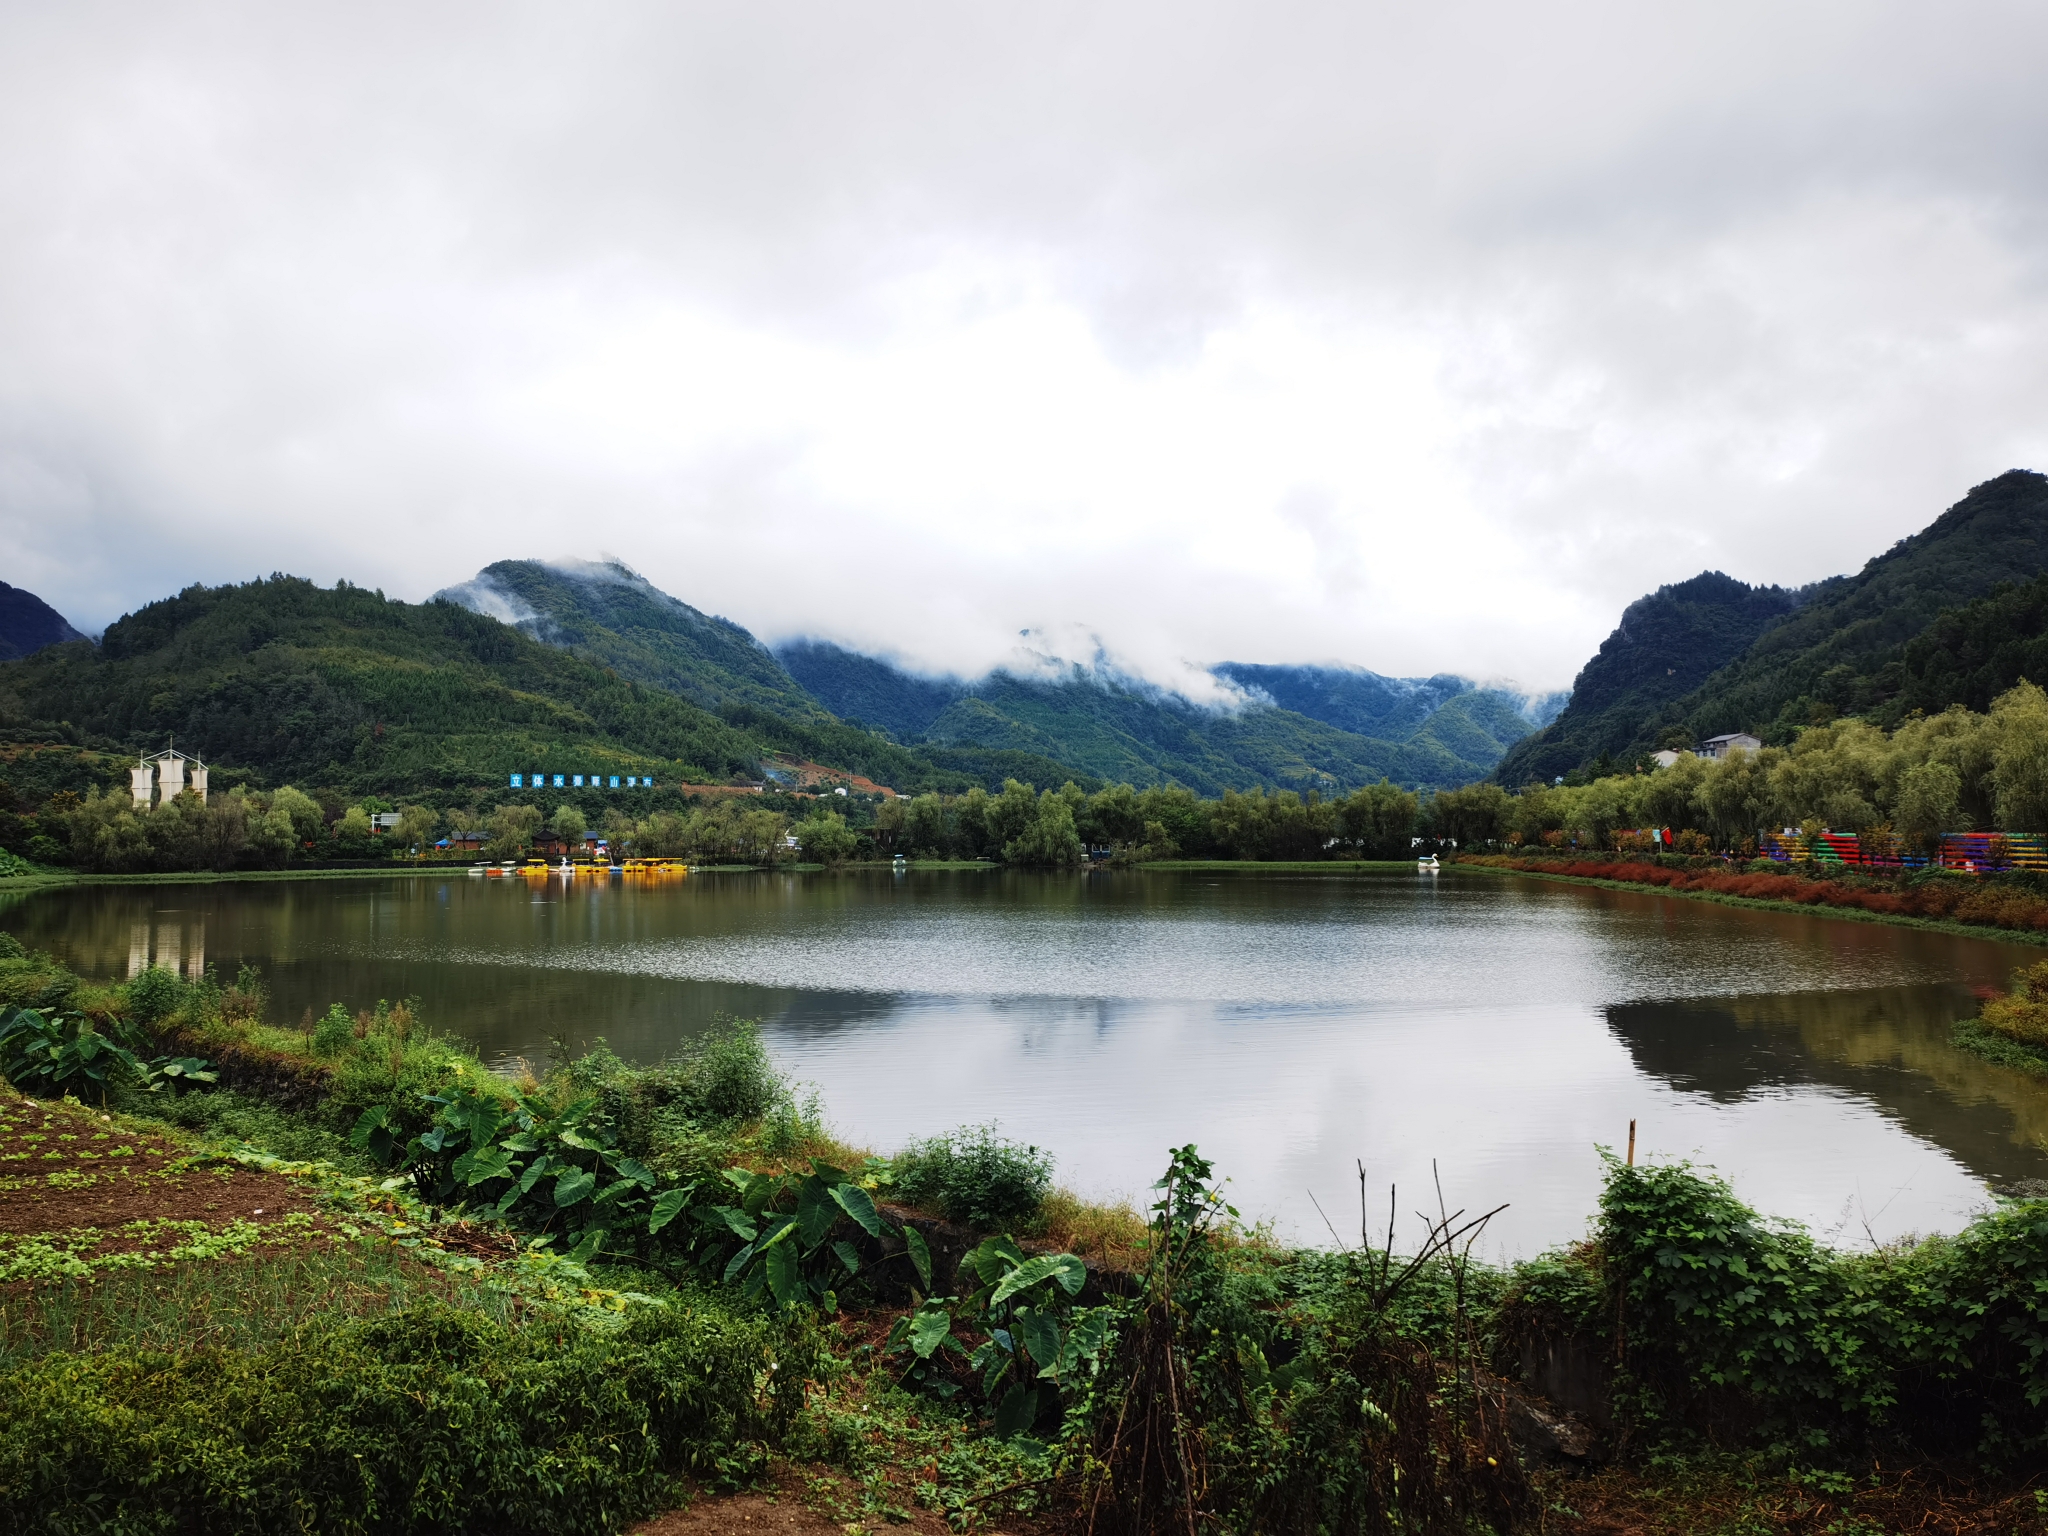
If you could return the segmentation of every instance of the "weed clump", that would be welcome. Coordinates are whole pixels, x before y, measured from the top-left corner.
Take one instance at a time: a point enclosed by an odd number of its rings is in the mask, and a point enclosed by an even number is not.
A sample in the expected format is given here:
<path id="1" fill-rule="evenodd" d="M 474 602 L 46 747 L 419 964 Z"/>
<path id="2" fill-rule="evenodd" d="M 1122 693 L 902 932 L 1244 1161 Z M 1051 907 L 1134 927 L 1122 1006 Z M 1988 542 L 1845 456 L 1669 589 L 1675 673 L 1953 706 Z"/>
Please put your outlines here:
<path id="1" fill-rule="evenodd" d="M 896 1189 L 908 1202 L 980 1232 L 1022 1228 L 1034 1221 L 1051 1189 L 1053 1158 L 1044 1149 L 1003 1138 L 992 1124 L 966 1127 L 912 1144 L 896 1162 Z"/>
<path id="2" fill-rule="evenodd" d="M 542 1316 L 518 1328 L 439 1302 L 364 1321 L 317 1320 L 262 1349 L 55 1353 L 0 1375 L 0 1526 L 10 1529 L 187 1529 L 252 1533 L 291 1529 L 609 1533 L 670 1503 L 682 1475 L 724 1485 L 754 1477 L 798 1410 L 817 1350 L 814 1327 L 747 1317 L 704 1299 L 677 1299 L 606 1329 Z"/>
<path id="3" fill-rule="evenodd" d="M 2014 978 L 2014 988 L 2010 993 L 1988 1000 L 1981 1010 L 1979 1022 L 1986 1029 L 2022 1045 L 2039 1049 L 2048 1046 L 2048 961 L 2042 961 L 2020 972 Z"/>

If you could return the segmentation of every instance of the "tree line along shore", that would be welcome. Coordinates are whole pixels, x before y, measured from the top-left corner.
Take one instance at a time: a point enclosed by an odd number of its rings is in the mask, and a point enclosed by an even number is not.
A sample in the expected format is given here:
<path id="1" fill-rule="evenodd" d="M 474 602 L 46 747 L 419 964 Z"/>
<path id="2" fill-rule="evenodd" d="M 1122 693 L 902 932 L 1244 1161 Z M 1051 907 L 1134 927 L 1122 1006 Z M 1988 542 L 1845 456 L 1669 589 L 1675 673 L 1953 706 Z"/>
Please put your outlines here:
<path id="1" fill-rule="evenodd" d="M 1038 788 L 1011 778 L 996 792 L 825 795 L 629 796 L 596 788 L 507 801 L 477 794 L 394 805 L 327 792 L 233 784 L 203 801 L 191 793 L 142 809 L 122 789 L 54 790 L 38 801 L 0 782 L 0 847 L 31 864 L 102 871 L 274 868 L 415 854 L 446 838 L 477 858 L 523 857 L 538 846 L 575 847 L 596 831 L 615 853 L 755 864 L 794 860 L 826 864 L 897 855 L 1056 867 L 1102 853 L 1129 863 L 1173 859 L 1298 860 L 1406 857 L 1417 839 L 1467 850 L 1649 851 L 1647 829 L 1673 830 L 1682 850 L 1754 858 L 1763 828 L 1854 833 L 1901 853 L 1925 852 L 1945 833 L 1970 828 L 2025 832 L 2048 828 L 2048 694 L 2023 682 L 1980 713 L 1960 707 L 1903 721 L 1890 732 L 1854 719 L 1807 728 L 1791 745 L 1611 773 L 1593 770 L 1515 791 L 1485 783 L 1424 795 L 1382 782 L 1343 794 L 1256 789 L 1205 799 L 1178 785 Z M 396 812 L 396 824 L 380 831 L 379 812 Z"/>

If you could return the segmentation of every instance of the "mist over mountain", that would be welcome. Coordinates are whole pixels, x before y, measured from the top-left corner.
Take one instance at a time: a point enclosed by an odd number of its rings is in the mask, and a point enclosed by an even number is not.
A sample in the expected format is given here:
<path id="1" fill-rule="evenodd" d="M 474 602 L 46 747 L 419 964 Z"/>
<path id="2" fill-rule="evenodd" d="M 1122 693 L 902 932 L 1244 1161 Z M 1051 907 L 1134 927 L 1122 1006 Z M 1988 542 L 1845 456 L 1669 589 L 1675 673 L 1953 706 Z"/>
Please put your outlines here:
<path id="1" fill-rule="evenodd" d="M 1108 662 L 999 669 L 975 680 L 929 677 L 829 642 L 804 638 L 779 645 L 775 652 L 793 678 L 833 713 L 885 729 L 898 740 L 948 746 L 998 746 L 1056 757 L 1101 777 L 1143 784 L 1172 780 L 1208 794 L 1259 784 L 1325 790 L 1388 778 L 1403 784 L 1445 787 L 1482 778 L 1507 748 L 1556 711 L 1559 698 L 1535 700 L 1445 674 L 1427 679 L 1390 679 L 1363 669 L 1230 663 L 1209 670 L 1203 702 L 1119 672 Z"/>

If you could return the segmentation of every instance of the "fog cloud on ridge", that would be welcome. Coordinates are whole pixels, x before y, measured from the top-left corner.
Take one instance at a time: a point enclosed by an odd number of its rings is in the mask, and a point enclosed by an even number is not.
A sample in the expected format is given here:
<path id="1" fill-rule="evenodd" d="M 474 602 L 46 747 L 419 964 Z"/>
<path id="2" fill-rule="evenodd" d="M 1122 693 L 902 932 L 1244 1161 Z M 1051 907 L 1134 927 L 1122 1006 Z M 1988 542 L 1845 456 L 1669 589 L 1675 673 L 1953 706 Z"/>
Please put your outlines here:
<path id="1" fill-rule="evenodd" d="M 234 3 L 153 10 L 88 3 L 0 14 L 0 573 L 90 629 L 179 586 L 287 570 L 418 598 L 534 549 L 610 550 L 660 588 L 774 640 L 807 633 L 969 677 L 1008 660 L 1019 632 L 1098 635 L 1122 667 L 1169 688 L 1215 662 L 1338 659 L 1392 675 L 1459 673 L 1562 686 L 1634 597 L 1707 568 L 1789 585 L 1854 568 L 1997 472 L 2048 465 L 2044 12 L 2018 3 L 1641 6 L 1595 3 L 946 5 L 364 5 L 324 14 Z"/>

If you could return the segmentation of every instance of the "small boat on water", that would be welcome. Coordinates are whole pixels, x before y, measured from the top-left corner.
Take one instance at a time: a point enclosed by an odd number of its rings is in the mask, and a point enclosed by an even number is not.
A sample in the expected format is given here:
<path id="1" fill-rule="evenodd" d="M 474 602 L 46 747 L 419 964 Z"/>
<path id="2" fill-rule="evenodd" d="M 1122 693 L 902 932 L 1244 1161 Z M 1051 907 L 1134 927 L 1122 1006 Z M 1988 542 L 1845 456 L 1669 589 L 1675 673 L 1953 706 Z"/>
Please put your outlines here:
<path id="1" fill-rule="evenodd" d="M 1419 872 L 1435 873 L 1441 870 L 1441 866 L 1436 854 L 1417 859 L 1417 867 Z"/>

